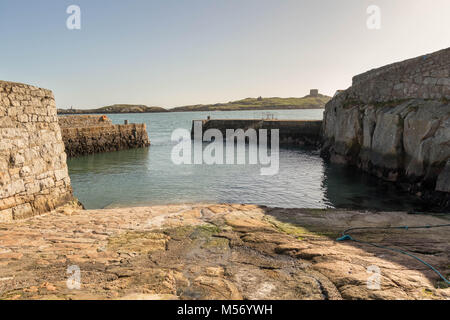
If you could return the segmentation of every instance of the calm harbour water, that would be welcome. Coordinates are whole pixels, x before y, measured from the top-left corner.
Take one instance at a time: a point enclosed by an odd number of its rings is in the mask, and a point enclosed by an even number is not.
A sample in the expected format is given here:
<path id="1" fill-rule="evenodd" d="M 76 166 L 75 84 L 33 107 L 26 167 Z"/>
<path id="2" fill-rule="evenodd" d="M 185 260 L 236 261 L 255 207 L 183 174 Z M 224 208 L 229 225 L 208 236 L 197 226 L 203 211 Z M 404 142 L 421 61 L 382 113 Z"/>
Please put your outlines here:
<path id="1" fill-rule="evenodd" d="M 268 111 L 200 112 L 109 115 L 114 123 L 121 124 L 126 120 L 137 123 L 146 123 L 152 145 L 148 148 L 93 155 L 70 159 L 68 163 L 70 175 L 75 194 L 88 209 L 115 207 L 199 202 L 230 203 L 246 203 L 289 208 L 316 208 L 337 207 L 382 210 L 422 210 L 421 204 L 413 197 L 397 189 L 355 169 L 326 163 L 320 157 L 318 152 L 299 148 L 280 149 L 280 167 L 279 174 L 274 176 L 261 176 L 259 165 L 174 165 L 171 160 L 171 151 L 176 143 L 171 141 L 171 133 L 178 128 L 190 129 L 194 119 L 206 119 L 207 115 L 215 119 L 232 118 L 261 118 L 273 113 L 279 119 L 292 119 L 315 120 L 322 119 L 323 110 L 278 110 Z"/>

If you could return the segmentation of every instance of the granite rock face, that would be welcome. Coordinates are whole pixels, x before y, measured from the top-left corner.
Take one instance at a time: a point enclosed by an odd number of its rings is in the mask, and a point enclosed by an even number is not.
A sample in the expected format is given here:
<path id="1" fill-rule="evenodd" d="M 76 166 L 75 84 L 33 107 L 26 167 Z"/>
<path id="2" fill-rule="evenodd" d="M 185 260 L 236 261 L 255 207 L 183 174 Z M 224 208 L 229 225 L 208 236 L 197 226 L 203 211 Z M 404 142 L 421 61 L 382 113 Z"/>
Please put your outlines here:
<path id="1" fill-rule="evenodd" d="M 108 117 L 96 115 L 83 115 L 79 116 L 69 116 L 59 117 L 59 123 L 61 127 L 62 136 L 65 146 L 65 150 L 68 156 L 71 157 L 97 153 L 116 151 L 127 149 L 149 147 L 150 143 L 145 124 L 132 124 L 114 125 Z"/>
<path id="2" fill-rule="evenodd" d="M 420 195 L 439 200 L 441 206 L 448 207 L 450 184 L 448 164 L 450 153 L 450 48 L 436 53 L 398 63 L 374 70 L 354 78 L 352 87 L 345 91 L 339 93 L 327 104 L 324 116 L 323 133 L 324 140 L 322 154 L 333 161 L 357 166 L 366 171 L 388 181 L 399 182 L 409 190 Z"/>
<path id="3" fill-rule="evenodd" d="M 51 91 L 23 84 L 0 81 L 0 221 L 9 221 L 24 218 L 53 210 L 57 207 L 73 200 L 72 191 L 66 163 L 66 157 L 57 118 L 54 97 Z"/>
<path id="4" fill-rule="evenodd" d="M 449 162 L 448 160 L 444 169 L 439 176 L 438 179 L 436 187 L 437 192 L 438 191 L 450 193 L 450 185 L 449 183 L 450 179 L 450 159 Z"/>

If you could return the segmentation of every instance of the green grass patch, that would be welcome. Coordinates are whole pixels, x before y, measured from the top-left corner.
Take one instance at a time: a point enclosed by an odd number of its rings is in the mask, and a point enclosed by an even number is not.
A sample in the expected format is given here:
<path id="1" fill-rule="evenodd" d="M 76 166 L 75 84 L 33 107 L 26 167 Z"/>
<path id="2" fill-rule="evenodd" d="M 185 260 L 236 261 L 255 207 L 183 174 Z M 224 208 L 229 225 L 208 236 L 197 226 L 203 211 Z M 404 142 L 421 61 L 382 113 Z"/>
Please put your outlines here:
<path id="1" fill-rule="evenodd" d="M 296 109 L 319 108 L 323 108 L 325 105 L 331 98 L 327 96 L 320 95 L 316 97 L 307 96 L 302 98 L 281 98 L 277 97 L 265 98 L 248 98 L 236 101 L 231 101 L 227 103 L 222 103 L 202 105 L 197 105 L 185 106 L 172 109 L 171 111 L 221 111 L 243 110 L 286 109 Z"/>

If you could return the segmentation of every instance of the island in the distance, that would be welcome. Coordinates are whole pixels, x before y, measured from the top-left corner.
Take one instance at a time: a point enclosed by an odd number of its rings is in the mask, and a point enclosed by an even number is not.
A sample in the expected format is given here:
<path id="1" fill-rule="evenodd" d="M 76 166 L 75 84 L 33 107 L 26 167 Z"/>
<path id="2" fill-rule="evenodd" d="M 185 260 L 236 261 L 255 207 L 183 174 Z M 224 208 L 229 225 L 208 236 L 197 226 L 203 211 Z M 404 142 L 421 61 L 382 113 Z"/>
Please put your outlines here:
<path id="1" fill-rule="evenodd" d="M 105 114 L 128 113 L 150 113 L 173 112 L 217 111 L 257 110 L 292 109 L 320 109 L 324 108 L 326 104 L 332 97 L 320 94 L 317 89 L 313 89 L 308 96 L 300 98 L 281 98 L 277 97 L 265 98 L 261 97 L 257 98 L 248 98 L 236 101 L 225 103 L 221 103 L 205 105 L 194 105 L 178 107 L 171 109 L 167 109 L 160 107 L 150 107 L 142 105 L 118 104 L 95 109 L 58 109 L 58 114 Z"/>

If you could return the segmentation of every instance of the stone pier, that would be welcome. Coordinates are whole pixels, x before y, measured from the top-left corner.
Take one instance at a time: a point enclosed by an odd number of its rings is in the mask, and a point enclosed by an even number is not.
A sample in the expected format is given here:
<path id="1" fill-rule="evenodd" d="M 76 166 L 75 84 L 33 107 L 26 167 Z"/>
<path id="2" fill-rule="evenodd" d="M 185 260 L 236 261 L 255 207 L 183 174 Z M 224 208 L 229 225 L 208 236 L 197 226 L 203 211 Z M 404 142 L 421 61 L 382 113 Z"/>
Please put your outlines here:
<path id="1" fill-rule="evenodd" d="M 145 124 L 132 124 L 114 125 L 107 116 L 95 115 L 83 115 L 79 116 L 69 116 L 59 117 L 59 122 L 61 129 L 66 152 L 69 157 L 73 157 L 97 153 L 116 151 L 135 148 L 148 147 L 150 143 Z"/>
<path id="2" fill-rule="evenodd" d="M 249 129 L 254 129 L 258 131 L 261 129 L 266 129 L 270 135 L 270 130 L 277 129 L 279 130 L 280 145 L 314 146 L 318 146 L 320 144 L 321 136 L 320 137 L 321 131 L 322 121 L 294 120 L 272 120 L 250 119 L 210 119 L 206 120 L 193 120 L 192 137 L 194 137 L 194 128 L 196 121 L 201 122 L 202 126 L 202 133 L 209 129 L 217 129 L 221 131 L 224 137 L 226 136 L 226 130 L 231 129 L 236 130 L 241 129 L 245 131 Z"/>
<path id="3" fill-rule="evenodd" d="M 74 200 L 66 163 L 66 156 L 57 117 L 54 97 L 51 91 L 24 84 L 0 81 L 0 222 L 7 222 L 48 212 L 58 207 Z"/>

